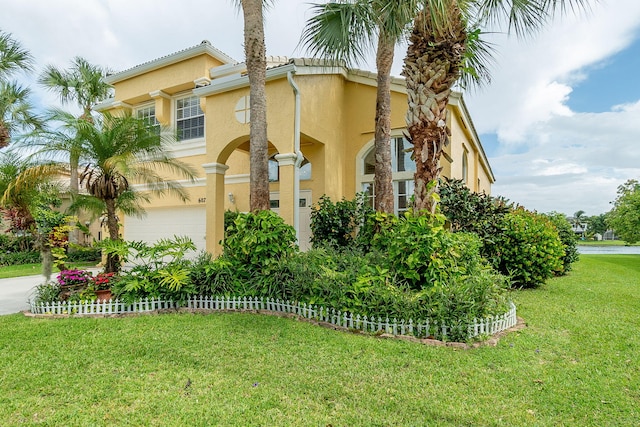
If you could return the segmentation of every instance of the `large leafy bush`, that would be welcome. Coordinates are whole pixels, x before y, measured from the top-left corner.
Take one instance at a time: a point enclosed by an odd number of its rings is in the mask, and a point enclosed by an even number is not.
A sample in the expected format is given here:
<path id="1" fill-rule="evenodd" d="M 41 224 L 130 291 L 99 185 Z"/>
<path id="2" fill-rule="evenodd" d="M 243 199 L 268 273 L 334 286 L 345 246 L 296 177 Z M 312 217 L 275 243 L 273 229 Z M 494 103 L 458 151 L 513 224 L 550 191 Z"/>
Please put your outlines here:
<path id="1" fill-rule="evenodd" d="M 484 193 L 477 193 L 470 190 L 462 180 L 446 179 L 440 186 L 440 195 L 441 201 L 439 205 L 442 213 L 448 219 L 452 232 L 471 232 L 476 234 L 484 241 L 491 241 L 500 232 L 498 225 L 502 217 L 513 210 L 512 204 L 501 198 L 494 198 Z"/>
<path id="2" fill-rule="evenodd" d="M 571 270 L 571 263 L 577 261 L 578 256 L 572 231 L 567 230 L 565 220 L 550 213 L 549 217 L 528 211 L 521 207 L 517 207 L 503 199 L 471 192 L 461 180 L 449 180 L 441 184 L 441 209 L 454 232 L 471 232 L 479 236 L 482 242 L 480 250 L 483 256 L 488 259 L 499 272 L 510 277 L 514 287 L 537 287 L 555 274 L 563 274 Z M 538 232 L 540 241 L 536 242 Z"/>
<path id="3" fill-rule="evenodd" d="M 578 236 L 573 230 L 571 224 L 567 219 L 565 215 L 557 212 L 553 212 L 546 215 L 556 228 L 559 237 L 563 245 L 564 255 L 561 259 L 562 263 L 562 268 L 555 273 L 558 275 L 564 275 L 571 271 L 573 263 L 579 260 L 579 253 L 577 248 Z"/>
<path id="4" fill-rule="evenodd" d="M 490 252 L 496 254 L 495 260 L 498 264 L 499 270 L 506 273 L 510 276 L 514 286 L 527 288 L 539 286 L 554 275 L 563 269 L 562 259 L 565 255 L 562 242 L 554 225 L 546 216 L 520 208 L 502 217 L 500 224 L 501 231 L 489 248 Z"/>
<path id="5" fill-rule="evenodd" d="M 253 213 L 239 213 L 227 229 L 227 236 L 224 240 L 223 249 L 224 258 L 230 262 L 235 267 L 264 274 L 268 274 L 277 264 L 280 259 L 292 255 L 296 250 L 296 242 L 295 229 L 285 223 L 283 219 L 274 212 L 266 210 Z"/>
<path id="6" fill-rule="evenodd" d="M 366 202 L 366 196 L 362 192 L 351 200 L 343 199 L 334 203 L 328 196 L 324 195 L 320 198 L 316 207 L 311 212 L 311 230 L 313 234 L 311 241 L 314 247 L 329 246 L 344 248 L 349 246 L 362 244 L 366 247 L 372 236 L 367 219 L 374 211 Z"/>

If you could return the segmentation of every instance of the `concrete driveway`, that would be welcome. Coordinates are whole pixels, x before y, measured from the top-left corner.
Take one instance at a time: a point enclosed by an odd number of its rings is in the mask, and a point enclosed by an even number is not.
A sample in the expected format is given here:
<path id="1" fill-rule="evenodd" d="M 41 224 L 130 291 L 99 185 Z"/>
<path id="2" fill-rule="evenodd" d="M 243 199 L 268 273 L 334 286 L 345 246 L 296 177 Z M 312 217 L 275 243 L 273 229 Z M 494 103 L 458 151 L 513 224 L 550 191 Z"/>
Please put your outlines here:
<path id="1" fill-rule="evenodd" d="M 35 275 L 4 279 L 0 279 L 0 315 L 16 313 L 30 309 L 28 301 L 37 285 L 44 283 L 45 279 L 42 275 Z"/>

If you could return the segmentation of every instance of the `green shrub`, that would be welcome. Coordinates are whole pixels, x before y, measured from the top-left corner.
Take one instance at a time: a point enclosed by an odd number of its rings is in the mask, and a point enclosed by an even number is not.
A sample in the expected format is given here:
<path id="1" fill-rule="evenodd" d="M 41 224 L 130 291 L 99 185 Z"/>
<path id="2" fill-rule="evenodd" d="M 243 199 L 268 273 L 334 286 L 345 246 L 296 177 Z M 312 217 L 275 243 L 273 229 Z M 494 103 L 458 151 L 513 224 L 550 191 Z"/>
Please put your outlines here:
<path id="1" fill-rule="evenodd" d="M 296 252 L 296 238 L 294 228 L 286 224 L 282 218 L 272 211 L 265 210 L 254 213 L 240 213 L 228 229 L 228 235 L 223 244 L 223 255 L 225 259 L 232 263 L 235 268 L 251 271 L 262 274 L 268 274 L 277 264 L 280 259 Z"/>
<path id="2" fill-rule="evenodd" d="M 562 258 L 562 269 L 556 272 L 557 275 L 564 275 L 571 271 L 573 263 L 579 260 L 579 253 L 577 247 L 578 237 L 564 214 L 553 212 L 546 215 L 556 228 L 560 239 L 562 243 L 565 254 Z"/>
<path id="3" fill-rule="evenodd" d="M 41 260 L 40 256 L 40 252 L 36 251 L 20 251 L 16 252 L 0 252 L 0 266 L 21 265 L 35 263 L 39 263 Z"/>
<path id="4" fill-rule="evenodd" d="M 466 186 L 462 180 L 448 179 L 441 183 L 439 192 L 441 200 L 439 205 L 441 212 L 448 219 L 452 232 L 469 232 L 477 234 L 483 242 L 490 242 L 500 233 L 499 224 L 504 215 L 513 210 L 513 206 L 504 199 L 496 199 L 484 193 L 475 193 Z"/>
<path id="5" fill-rule="evenodd" d="M 234 269 L 231 262 L 222 257 L 213 259 L 210 253 L 203 252 L 193 263 L 191 269 L 191 280 L 194 285 L 196 294 L 205 296 L 224 295 L 232 296 L 239 295 L 244 296 L 236 286 L 241 280 L 242 271 Z"/>
<path id="6" fill-rule="evenodd" d="M 464 328 L 475 319 L 504 313 L 507 309 L 507 282 L 505 277 L 495 272 L 479 254 L 479 240 L 473 235 L 461 234 L 453 236 L 466 251 L 458 260 L 459 264 L 464 264 L 467 274 L 462 274 L 460 267 L 449 279 L 417 290 L 412 288 L 385 265 L 387 261 L 386 253 L 374 251 L 365 254 L 356 250 L 340 250 L 333 248 L 320 248 L 297 254 L 286 261 L 277 275 L 281 275 L 278 279 L 290 282 L 290 299 L 322 306 L 339 311 L 383 318 L 413 320 L 428 318 L 440 324 L 459 327 L 455 330 L 448 331 L 448 339 L 466 341 L 468 331 Z M 440 330 L 435 337 L 442 338 Z"/>
<path id="7" fill-rule="evenodd" d="M 118 278 L 112 285 L 112 292 L 117 298 L 130 302 L 146 298 L 158 298 L 172 300 L 181 303 L 196 293 L 196 288 L 191 280 L 190 273 L 191 262 L 184 257 L 187 253 L 196 249 L 194 244 L 188 237 L 176 236 L 170 239 L 161 239 L 152 245 L 139 241 L 127 241 L 106 239 L 100 242 L 99 247 L 107 254 L 118 256 L 124 264 L 130 264 L 130 268 L 121 272 Z"/>
<path id="8" fill-rule="evenodd" d="M 97 261 L 101 260 L 101 254 L 102 252 L 100 248 L 90 247 L 86 247 L 75 245 L 72 249 L 68 251 L 67 256 L 67 262 L 80 262 Z"/>
<path id="9" fill-rule="evenodd" d="M 433 215 L 427 212 L 422 212 L 418 214 L 407 213 L 393 224 L 384 227 L 374 240 L 373 246 L 385 254 L 386 265 L 397 278 L 407 283 L 410 288 L 417 290 L 427 287 L 438 286 L 449 282 L 456 277 L 463 277 L 473 273 L 482 263 L 486 263 L 480 256 L 480 242 L 477 237 L 467 233 L 451 233 L 444 228 L 445 218 L 440 214 Z"/>
<path id="10" fill-rule="evenodd" d="M 32 235 L 17 236 L 10 234 L 3 233 L 5 234 L 0 233 L 0 252 L 27 252 L 35 250 L 35 239 Z"/>
<path id="11" fill-rule="evenodd" d="M 489 251 L 495 255 L 494 262 L 499 271 L 509 276 L 512 281 L 512 286 L 529 288 L 539 286 L 563 268 L 562 261 L 564 255 L 563 244 L 553 223 L 546 216 L 520 208 L 513 212 L 505 215 L 500 223 L 501 232 L 497 235 L 495 241 L 489 246 Z"/>
<path id="12" fill-rule="evenodd" d="M 60 301 L 61 288 L 59 284 L 55 282 L 49 282 L 37 286 L 34 292 L 33 298 L 33 302 L 38 305 L 44 303 L 52 303 Z"/>
<path id="13" fill-rule="evenodd" d="M 227 237 L 228 233 L 228 231 L 233 224 L 235 220 L 240 213 L 240 212 L 236 210 L 237 211 L 226 210 L 224 214 L 224 227 L 225 237 Z"/>
<path id="14" fill-rule="evenodd" d="M 317 207 L 312 210 L 311 217 L 311 230 L 313 234 L 311 241 L 314 247 L 325 246 L 346 247 L 358 242 L 367 245 L 372 236 L 366 226 L 366 218 L 374 212 L 366 202 L 366 196 L 361 192 L 352 200 L 343 199 L 334 204 L 328 196 L 324 195 L 319 199 Z"/>

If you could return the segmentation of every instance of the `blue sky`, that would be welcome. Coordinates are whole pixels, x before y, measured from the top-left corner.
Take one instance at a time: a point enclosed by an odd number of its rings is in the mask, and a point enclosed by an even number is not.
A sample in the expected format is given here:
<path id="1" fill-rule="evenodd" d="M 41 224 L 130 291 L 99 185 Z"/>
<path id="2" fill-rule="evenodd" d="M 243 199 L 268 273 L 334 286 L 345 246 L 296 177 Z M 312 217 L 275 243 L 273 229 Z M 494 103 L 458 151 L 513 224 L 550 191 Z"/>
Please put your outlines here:
<path id="1" fill-rule="evenodd" d="M 615 198 L 617 186 L 632 178 L 640 179 L 640 82 L 637 76 L 640 68 L 640 0 L 599 0 L 588 14 L 560 17 L 539 34 L 523 41 L 497 34 L 492 40 L 497 46 L 497 62 L 492 71 L 492 84 L 464 95 L 496 177 L 492 192 L 539 212 L 559 211 L 568 214 L 583 210 L 592 215 L 606 212 Z M 38 73 L 47 63 L 65 67 L 76 54 L 117 71 L 199 44 L 204 39 L 234 58 L 242 61 L 242 19 L 229 0 L 134 0 L 32 0 L 28 1 L 0 0 L 0 29 L 11 33 L 34 54 Z M 266 19 L 267 55 L 298 56 L 303 54 L 296 49 L 301 30 L 309 15 L 307 2 L 298 0 L 276 0 Z M 33 85 L 37 102 L 44 106 L 58 104 L 54 96 Z M 393 73 L 399 76 L 406 45 L 397 49 Z M 371 61 L 360 68 L 375 71 Z M 23 80 L 33 83 L 33 75 Z"/>
<path id="2" fill-rule="evenodd" d="M 574 86 L 567 103 L 568 107 L 575 112 L 603 112 L 608 111 L 615 105 L 634 102 L 640 99 L 640 81 L 635 77 L 640 69 L 640 38 L 636 38 L 631 45 L 624 50 L 593 65 L 586 67 L 584 71 L 588 78 Z"/>

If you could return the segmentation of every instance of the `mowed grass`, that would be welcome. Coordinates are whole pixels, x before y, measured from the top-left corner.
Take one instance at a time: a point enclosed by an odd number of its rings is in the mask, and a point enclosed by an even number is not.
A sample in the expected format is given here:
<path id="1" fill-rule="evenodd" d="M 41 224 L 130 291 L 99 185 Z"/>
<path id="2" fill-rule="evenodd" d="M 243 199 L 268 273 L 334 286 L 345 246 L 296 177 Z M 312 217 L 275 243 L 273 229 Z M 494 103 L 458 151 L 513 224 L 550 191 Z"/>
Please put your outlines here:
<path id="1" fill-rule="evenodd" d="M 583 255 L 569 276 L 555 279 L 539 290 L 513 292 L 513 298 L 529 327 L 501 338 L 497 347 L 461 350 L 355 335 L 326 329 L 292 319 L 242 313 L 228 314 L 171 314 L 116 318 L 32 319 L 20 315 L 0 316 L 0 425 L 131 426 L 260 426 L 399 426 L 637 426 L 640 419 L 640 255 Z"/>

